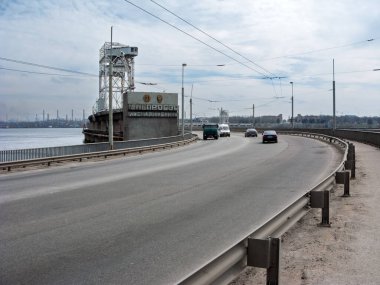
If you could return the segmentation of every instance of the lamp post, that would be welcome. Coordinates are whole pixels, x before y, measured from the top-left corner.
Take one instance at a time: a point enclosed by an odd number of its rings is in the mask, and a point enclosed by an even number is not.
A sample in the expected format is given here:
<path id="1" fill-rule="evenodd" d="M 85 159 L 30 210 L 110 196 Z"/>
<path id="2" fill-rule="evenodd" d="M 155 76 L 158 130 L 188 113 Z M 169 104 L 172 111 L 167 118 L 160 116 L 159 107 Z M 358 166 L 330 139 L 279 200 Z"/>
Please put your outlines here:
<path id="1" fill-rule="evenodd" d="M 192 97 L 193 87 L 193 83 L 191 89 L 190 104 L 190 134 L 192 134 L 193 124 L 192 119 L 193 121 L 192 116 Z"/>
<path id="2" fill-rule="evenodd" d="M 292 104 L 291 111 L 292 112 L 291 119 L 292 128 L 294 128 L 294 104 L 293 89 L 293 82 L 290 82 L 290 83 L 292 87 L 292 91 L 291 104 Z"/>
<path id="3" fill-rule="evenodd" d="M 335 71 L 334 58 L 333 60 L 333 134 L 335 134 L 336 126 L 336 104 L 335 87 Z"/>
<path id="4" fill-rule="evenodd" d="M 181 119 L 182 125 L 182 137 L 184 140 L 184 67 L 188 65 L 185 63 L 183 63 L 182 66 L 182 121 Z"/>
<path id="5" fill-rule="evenodd" d="M 255 111 L 255 106 L 253 103 L 252 108 L 252 126 L 254 129 L 255 125 L 255 114 L 254 109 Z"/>
<path id="6" fill-rule="evenodd" d="M 109 64 L 109 99 L 109 118 L 108 129 L 109 145 L 109 149 L 112 150 L 113 148 L 113 109 L 112 105 L 113 93 L 112 83 L 113 71 L 113 65 L 112 58 L 113 52 L 112 54 L 113 42 L 112 36 L 113 34 L 113 28 L 111 25 L 111 41 L 110 45 Z"/>

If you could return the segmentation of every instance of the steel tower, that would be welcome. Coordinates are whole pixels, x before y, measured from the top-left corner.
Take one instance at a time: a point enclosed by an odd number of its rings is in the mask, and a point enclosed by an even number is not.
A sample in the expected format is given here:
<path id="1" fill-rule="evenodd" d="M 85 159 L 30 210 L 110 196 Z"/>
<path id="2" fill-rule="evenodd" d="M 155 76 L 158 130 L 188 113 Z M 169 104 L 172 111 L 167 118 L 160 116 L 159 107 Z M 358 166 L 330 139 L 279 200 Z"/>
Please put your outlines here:
<path id="1" fill-rule="evenodd" d="M 113 102 L 112 100 L 113 109 L 122 109 L 123 105 L 122 100 L 124 92 L 135 90 L 134 79 L 134 57 L 138 55 L 138 48 L 129 46 L 114 42 L 112 44 L 112 51 L 111 48 L 111 42 L 105 42 L 103 46 L 100 48 L 99 55 L 99 95 L 94 112 L 106 111 L 109 110 L 108 101 L 110 90 L 109 86 L 110 64 L 112 62 L 112 94 Z"/>

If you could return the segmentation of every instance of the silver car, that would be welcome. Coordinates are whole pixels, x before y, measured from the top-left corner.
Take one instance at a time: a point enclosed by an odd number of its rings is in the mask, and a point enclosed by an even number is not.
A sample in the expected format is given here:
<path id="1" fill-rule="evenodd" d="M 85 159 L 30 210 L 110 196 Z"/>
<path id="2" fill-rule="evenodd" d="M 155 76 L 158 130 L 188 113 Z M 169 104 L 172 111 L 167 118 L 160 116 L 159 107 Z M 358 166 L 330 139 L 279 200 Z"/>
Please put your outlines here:
<path id="1" fill-rule="evenodd" d="M 258 135 L 258 133 L 256 129 L 250 128 L 251 129 L 247 129 L 245 132 L 245 137 L 257 137 Z"/>

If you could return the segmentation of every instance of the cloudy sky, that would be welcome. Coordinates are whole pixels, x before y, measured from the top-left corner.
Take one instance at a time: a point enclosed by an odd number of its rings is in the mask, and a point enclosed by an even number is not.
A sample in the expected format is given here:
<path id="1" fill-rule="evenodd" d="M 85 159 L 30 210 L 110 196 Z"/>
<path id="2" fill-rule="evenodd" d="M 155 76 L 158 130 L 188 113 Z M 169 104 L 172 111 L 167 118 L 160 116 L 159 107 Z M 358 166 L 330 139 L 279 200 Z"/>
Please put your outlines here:
<path id="1" fill-rule="evenodd" d="M 185 72 L 185 94 L 194 98 L 193 112 L 195 116 L 206 116 L 217 115 L 220 108 L 227 109 L 231 115 L 250 115 L 255 104 L 255 116 L 283 114 L 284 119 L 291 115 L 291 99 L 292 91 L 290 81 L 294 82 L 294 114 L 332 114 L 332 101 L 333 59 L 335 60 L 335 72 L 337 115 L 380 116 L 380 71 L 372 71 L 380 68 L 380 0 L 204 0 L 200 1 L 176 0 L 112 0 L 67 0 L 0 0 L 0 119 L 34 120 L 37 115 L 41 119 L 43 110 L 54 118 L 58 109 L 60 117 L 70 116 L 73 108 L 75 117 L 81 118 L 83 109 L 89 115 L 98 96 L 99 49 L 106 41 L 110 41 L 110 30 L 113 25 L 113 41 L 140 48 L 135 61 L 135 82 L 157 83 L 153 87 L 136 83 L 136 91 L 181 92 L 182 63 L 186 63 Z M 219 41 L 214 40 L 163 9 L 161 5 Z M 128 2 L 131 2 L 163 20 L 159 20 Z M 185 107 L 189 115 L 189 97 L 185 97 Z M 70 73 L 60 70 L 65 69 L 89 74 Z M 37 65 L 54 67 L 58 69 L 47 69 Z M 163 22 L 164 20 L 179 29 L 174 28 Z"/>

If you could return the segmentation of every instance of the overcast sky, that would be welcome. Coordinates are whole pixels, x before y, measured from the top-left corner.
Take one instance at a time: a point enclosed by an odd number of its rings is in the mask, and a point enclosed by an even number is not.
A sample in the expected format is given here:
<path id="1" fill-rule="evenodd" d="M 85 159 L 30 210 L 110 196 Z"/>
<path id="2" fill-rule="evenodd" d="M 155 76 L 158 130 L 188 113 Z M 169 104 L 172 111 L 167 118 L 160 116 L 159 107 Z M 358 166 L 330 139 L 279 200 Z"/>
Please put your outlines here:
<path id="1" fill-rule="evenodd" d="M 74 0 L 70 1 L 50 0 L 0 0 L 0 119 L 34 120 L 36 115 L 41 119 L 43 110 L 55 119 L 57 110 L 60 117 L 70 116 L 73 108 L 75 117 L 81 118 L 83 108 L 88 116 L 98 97 L 98 78 L 18 63 L 8 60 L 14 60 L 72 70 L 97 75 L 99 68 L 99 50 L 105 41 L 110 41 L 110 27 L 113 26 L 113 41 L 139 48 L 139 54 L 135 59 L 135 82 L 158 83 L 152 87 L 136 83 L 136 91 L 159 91 L 181 93 L 182 63 L 186 63 L 185 72 L 185 95 L 194 97 L 193 112 L 195 116 L 217 116 L 219 107 L 228 110 L 230 115 L 251 115 L 255 103 L 255 116 L 283 114 L 285 119 L 291 115 L 291 99 L 292 91 L 290 81 L 294 82 L 294 114 L 332 114 L 332 102 L 333 58 L 335 62 L 335 71 L 337 115 L 380 116 L 380 71 L 372 71 L 380 68 L 380 0 L 292 0 L 207 0 L 197 1 L 159 0 L 155 1 L 220 41 L 224 46 L 191 27 L 149 0 L 130 0 L 135 4 L 204 42 L 207 46 L 155 18 L 123 0 Z M 185 107 L 189 115 L 189 97 L 185 97 Z"/>

